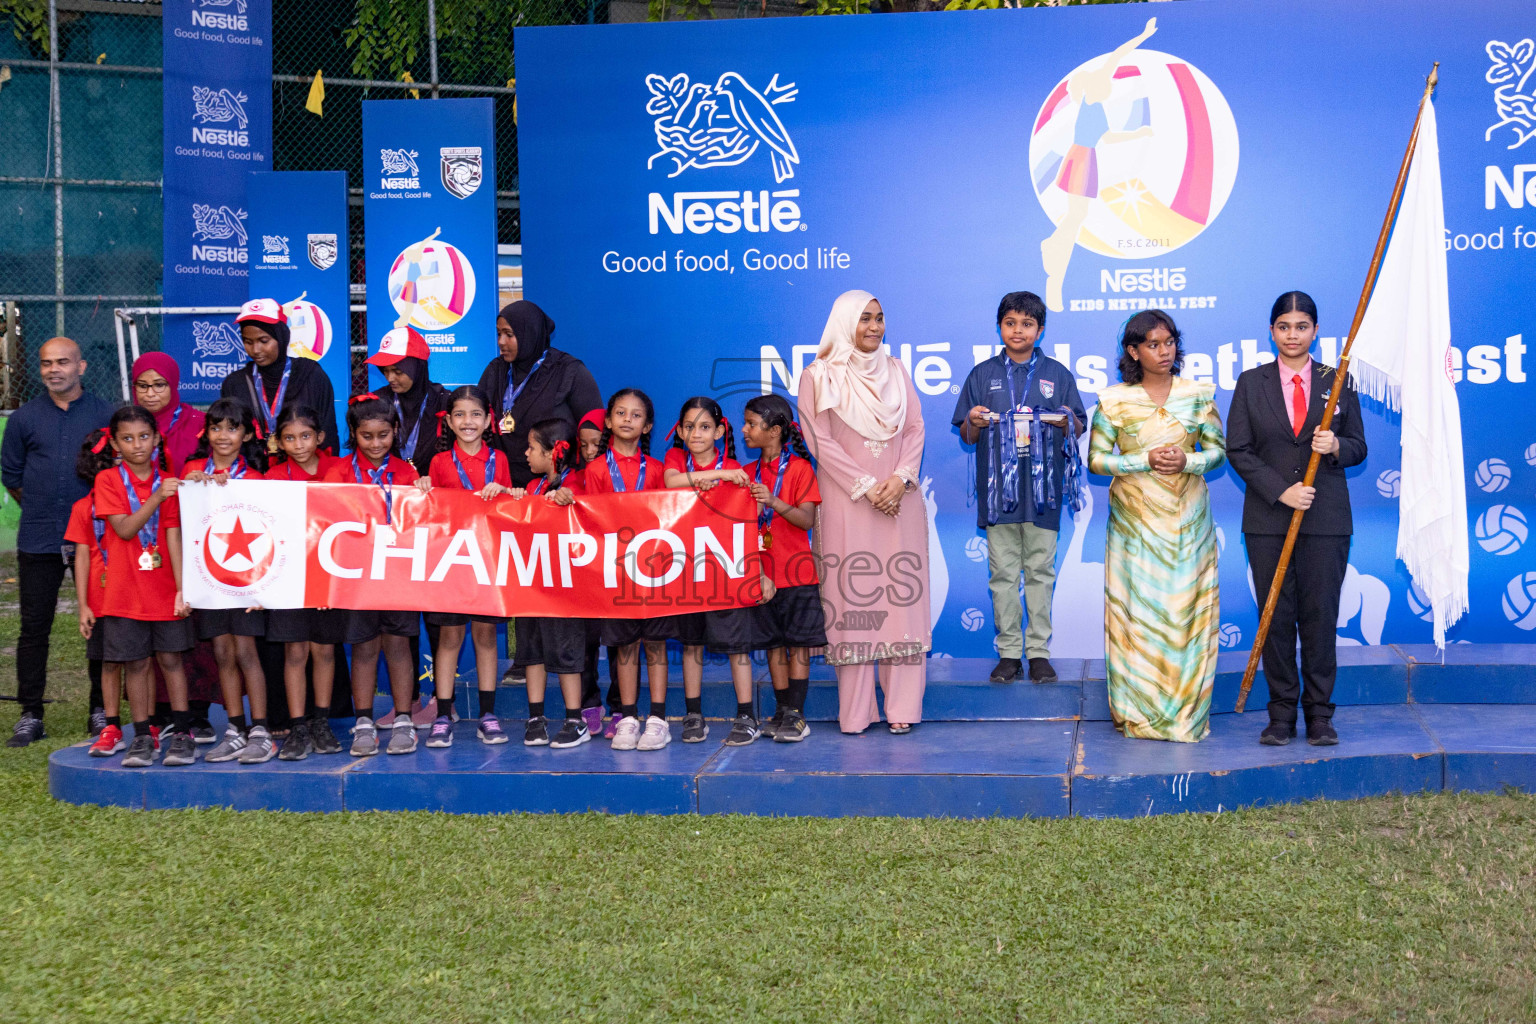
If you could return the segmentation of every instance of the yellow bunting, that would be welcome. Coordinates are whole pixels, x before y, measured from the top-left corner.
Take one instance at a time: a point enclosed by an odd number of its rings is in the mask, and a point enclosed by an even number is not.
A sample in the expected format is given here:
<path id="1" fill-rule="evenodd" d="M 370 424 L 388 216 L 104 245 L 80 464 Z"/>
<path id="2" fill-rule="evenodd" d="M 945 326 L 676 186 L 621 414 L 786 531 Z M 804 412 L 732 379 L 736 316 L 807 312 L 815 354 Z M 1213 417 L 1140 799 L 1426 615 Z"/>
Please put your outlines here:
<path id="1" fill-rule="evenodd" d="M 402 76 L 402 81 L 407 82 L 414 82 L 415 80 L 409 71 L 405 71 Z M 419 90 L 413 89 L 408 91 L 413 99 L 420 99 L 420 94 Z"/>
<path id="2" fill-rule="evenodd" d="M 323 69 L 317 69 L 309 91 L 305 106 L 306 110 L 318 116 L 323 117 L 323 104 L 325 93 L 323 78 Z"/>

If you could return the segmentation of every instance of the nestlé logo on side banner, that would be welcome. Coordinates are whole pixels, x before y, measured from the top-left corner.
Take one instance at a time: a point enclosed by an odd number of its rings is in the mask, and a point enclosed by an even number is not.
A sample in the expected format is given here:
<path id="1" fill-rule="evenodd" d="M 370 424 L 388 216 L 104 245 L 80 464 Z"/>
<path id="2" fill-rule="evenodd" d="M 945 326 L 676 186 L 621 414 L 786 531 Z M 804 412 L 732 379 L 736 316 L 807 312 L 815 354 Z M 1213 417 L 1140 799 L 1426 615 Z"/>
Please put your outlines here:
<path id="1" fill-rule="evenodd" d="M 440 172 L 443 185 L 456 198 L 464 199 L 474 193 L 482 182 L 482 147 L 442 147 L 440 151 Z"/>
<path id="2" fill-rule="evenodd" d="M 262 235 L 263 246 L 263 264 L 289 264 L 291 260 L 289 250 L 289 240 L 287 236 L 271 235 Z"/>
<path id="3" fill-rule="evenodd" d="M 313 266 L 320 270 L 327 270 L 335 264 L 338 257 L 338 242 L 336 233 L 312 233 L 307 236 L 308 250 L 308 257 Z"/>
<path id="4" fill-rule="evenodd" d="M 192 324 L 193 344 L 193 361 L 191 367 L 191 377 L 200 379 L 221 380 L 239 367 L 246 358 L 240 334 L 232 322 L 224 321 L 194 320 Z"/>
<path id="5" fill-rule="evenodd" d="M 383 148 L 380 152 L 381 172 L 384 176 L 381 180 L 381 187 L 387 189 L 421 189 L 417 160 L 418 152 L 414 150 Z"/>
<path id="6" fill-rule="evenodd" d="M 1491 65 L 1485 73 L 1485 81 L 1495 86 L 1492 99 L 1498 119 L 1485 131 L 1485 142 L 1508 139 L 1507 150 L 1519 149 L 1536 136 L 1536 89 L 1531 82 L 1532 73 L 1536 70 L 1536 43 L 1528 37 L 1512 44 L 1490 39 L 1484 48 Z M 1492 211 L 1500 197 L 1510 209 L 1520 209 L 1527 205 L 1536 205 L 1536 163 L 1519 163 L 1506 170 L 1498 165 L 1485 165 L 1485 208 Z"/>
<path id="7" fill-rule="evenodd" d="M 648 160 L 647 169 L 654 169 L 659 159 L 668 157 L 674 166 L 667 176 L 674 179 L 685 171 L 740 166 L 766 145 L 777 185 L 793 178 L 800 156 L 775 107 L 795 100 L 799 91 L 794 83 L 780 85 L 776 73 L 760 93 L 738 72 L 725 72 L 712 84 L 691 81 L 684 72 L 669 78 L 654 74 L 645 77 L 650 97 L 646 107 L 659 148 Z M 658 234 L 663 223 L 672 234 L 803 231 L 798 189 L 762 190 L 674 192 L 670 197 L 652 191 L 648 198 L 649 233 Z"/>
<path id="8" fill-rule="evenodd" d="M 192 127 L 192 141 L 203 144 L 248 147 L 250 144 L 247 129 L 249 121 L 244 106 L 248 99 L 246 93 L 233 93 L 227 87 L 216 90 L 194 85 L 192 92 L 193 118 L 200 125 L 216 124 L 230 126 L 220 128 Z"/>
<path id="9" fill-rule="evenodd" d="M 223 205 L 216 208 L 209 204 L 194 204 L 191 211 L 194 222 L 193 242 L 234 240 L 234 245 L 209 245 L 193 244 L 192 259 L 207 262 L 245 264 L 248 260 L 246 248 L 247 234 L 243 223 L 247 218 L 247 211 Z"/>
<path id="10" fill-rule="evenodd" d="M 197 6 L 191 11 L 191 23 L 195 26 L 213 29 L 247 31 L 249 26 L 246 14 L 248 5 L 246 0 L 197 0 Z"/>

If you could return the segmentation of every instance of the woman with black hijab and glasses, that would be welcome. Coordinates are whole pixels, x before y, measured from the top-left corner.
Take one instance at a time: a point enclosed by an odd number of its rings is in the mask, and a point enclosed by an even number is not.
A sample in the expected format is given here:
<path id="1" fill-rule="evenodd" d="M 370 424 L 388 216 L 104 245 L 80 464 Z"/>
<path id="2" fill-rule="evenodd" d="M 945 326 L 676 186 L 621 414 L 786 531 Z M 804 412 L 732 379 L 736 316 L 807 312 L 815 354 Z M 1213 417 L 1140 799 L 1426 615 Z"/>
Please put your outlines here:
<path id="1" fill-rule="evenodd" d="M 446 407 L 447 389 L 430 379 L 428 363 L 430 350 L 423 336 L 410 326 L 399 326 L 388 332 L 381 341 L 379 351 L 367 359 L 367 363 L 378 368 L 388 384 L 388 392 L 384 397 L 393 401 L 399 424 L 399 454 L 413 465 L 421 476 L 429 476 L 429 466 L 438 449 L 437 443 L 440 427 L 438 412 Z"/>
<path id="2" fill-rule="evenodd" d="M 603 406 L 603 398 L 592 375 L 581 360 L 549 345 L 555 324 L 536 303 L 519 300 L 502 308 L 497 321 L 499 355 L 488 364 L 478 384 L 490 397 L 498 431 L 493 441 L 506 454 L 514 486 L 525 487 L 533 477 L 526 458 L 528 427 L 544 419 L 561 418 L 574 427 L 590 410 Z"/>

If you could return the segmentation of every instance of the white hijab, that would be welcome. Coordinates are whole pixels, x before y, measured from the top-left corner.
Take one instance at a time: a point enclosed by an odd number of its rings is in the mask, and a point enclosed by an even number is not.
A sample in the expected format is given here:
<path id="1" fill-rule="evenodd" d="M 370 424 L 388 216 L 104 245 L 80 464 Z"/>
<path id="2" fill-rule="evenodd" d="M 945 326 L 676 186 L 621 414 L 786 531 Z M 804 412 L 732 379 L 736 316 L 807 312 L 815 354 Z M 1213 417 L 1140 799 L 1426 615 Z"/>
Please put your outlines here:
<path id="1" fill-rule="evenodd" d="M 862 290 L 850 290 L 837 298 L 829 315 L 815 360 L 806 369 L 816 383 L 815 413 L 832 409 L 861 436 L 878 441 L 890 440 L 902 429 L 906 416 L 907 392 L 899 361 L 882 350 L 867 353 L 859 350 L 853 339 L 862 313 L 874 296 Z"/>

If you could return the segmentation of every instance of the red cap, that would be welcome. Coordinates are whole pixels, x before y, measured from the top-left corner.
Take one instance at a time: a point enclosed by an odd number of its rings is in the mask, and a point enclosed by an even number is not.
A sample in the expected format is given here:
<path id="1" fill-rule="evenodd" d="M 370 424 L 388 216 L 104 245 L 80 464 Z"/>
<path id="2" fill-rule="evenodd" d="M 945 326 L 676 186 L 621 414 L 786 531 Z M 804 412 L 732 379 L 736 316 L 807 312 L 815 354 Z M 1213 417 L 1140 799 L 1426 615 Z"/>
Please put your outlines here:
<path id="1" fill-rule="evenodd" d="M 247 301 L 243 304 L 239 313 L 235 318 L 237 322 L 252 321 L 269 324 L 286 323 L 287 317 L 281 305 L 272 298 L 258 298 Z"/>
<path id="2" fill-rule="evenodd" d="M 385 334 L 381 340 L 378 351 L 366 360 L 368 364 L 381 367 L 392 365 L 407 357 L 427 360 L 430 356 L 430 350 L 423 335 L 409 326 L 395 327 Z"/>
<path id="3" fill-rule="evenodd" d="M 600 431 L 605 430 L 605 425 L 606 413 L 605 409 L 599 408 L 590 411 L 582 417 L 578 424 L 578 431 L 585 426 L 591 426 Z"/>

